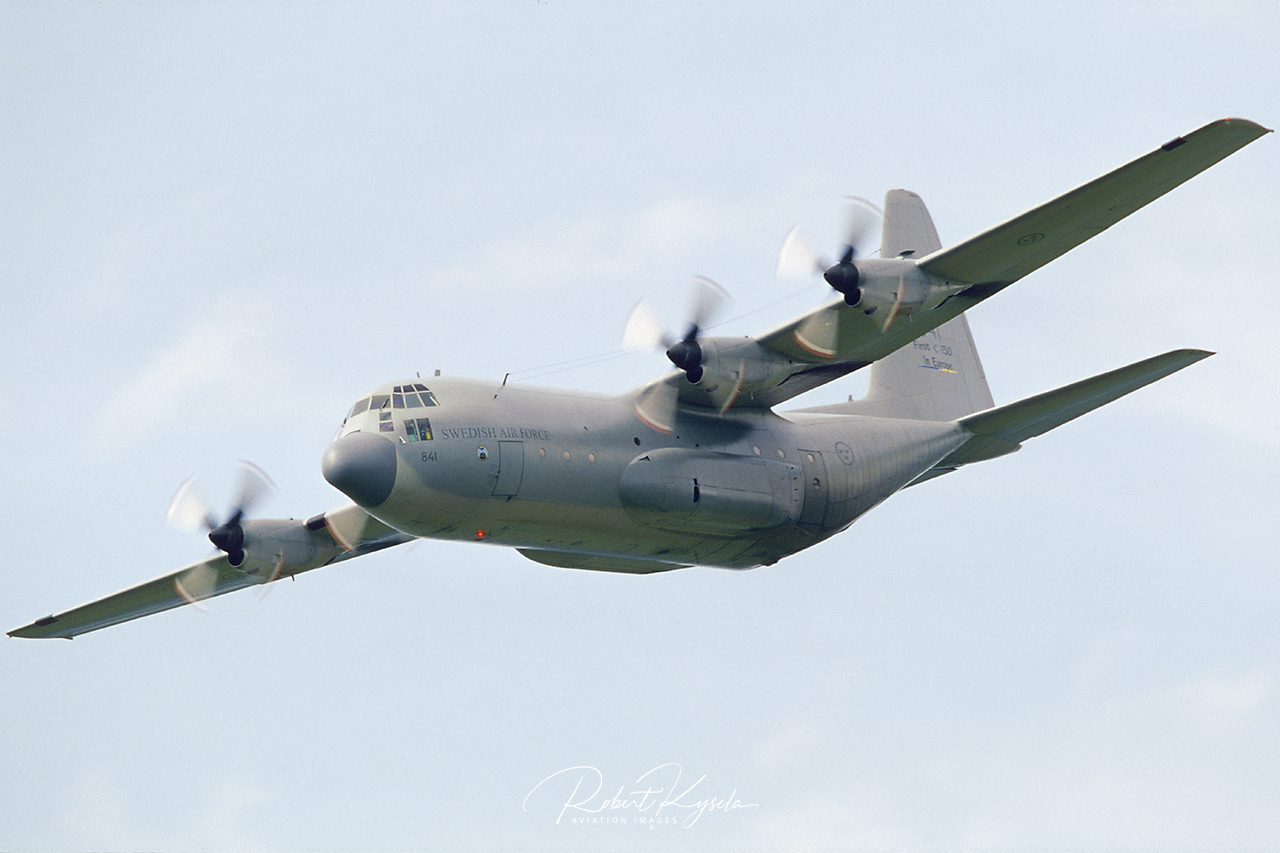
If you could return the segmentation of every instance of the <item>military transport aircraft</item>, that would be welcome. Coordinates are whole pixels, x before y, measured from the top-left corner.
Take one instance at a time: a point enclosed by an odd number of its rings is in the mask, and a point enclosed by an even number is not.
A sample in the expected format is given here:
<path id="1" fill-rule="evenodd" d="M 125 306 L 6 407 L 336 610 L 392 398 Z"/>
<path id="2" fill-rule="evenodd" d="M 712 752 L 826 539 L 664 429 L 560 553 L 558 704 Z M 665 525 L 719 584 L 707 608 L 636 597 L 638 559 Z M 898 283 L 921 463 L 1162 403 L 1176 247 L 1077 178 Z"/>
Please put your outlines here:
<path id="1" fill-rule="evenodd" d="M 835 534 L 900 489 L 1019 449 L 1021 443 L 1206 357 L 1204 350 L 1176 350 L 1010 404 L 994 406 L 963 312 L 1270 131 L 1248 120 L 1228 119 L 1211 123 L 1047 203 L 945 249 L 922 200 L 912 192 L 891 190 L 884 200 L 878 257 L 860 257 L 854 236 L 838 262 L 822 262 L 793 236 L 785 240 L 779 267 L 818 270 L 835 291 L 828 303 L 757 337 L 705 337 L 707 298 L 682 337 L 662 341 L 675 370 L 625 394 L 605 395 L 442 377 L 401 379 L 379 386 L 356 401 L 322 459 L 322 474 L 353 503 L 304 519 L 250 519 L 247 512 L 268 481 L 250 465 L 238 506 L 225 520 L 212 516 L 188 488 L 180 489 L 169 513 L 175 521 L 204 526 L 218 553 L 185 568 L 9 632 L 19 638 L 67 638 L 216 595 L 290 576 L 423 537 L 514 546 L 524 556 L 548 566 L 643 574 L 696 565 L 743 569 L 774 563 Z M 778 412 L 775 407 L 811 389 L 870 365 L 869 392 L 859 400 Z M 628 325 L 631 338 L 663 340 L 641 311 Z"/>

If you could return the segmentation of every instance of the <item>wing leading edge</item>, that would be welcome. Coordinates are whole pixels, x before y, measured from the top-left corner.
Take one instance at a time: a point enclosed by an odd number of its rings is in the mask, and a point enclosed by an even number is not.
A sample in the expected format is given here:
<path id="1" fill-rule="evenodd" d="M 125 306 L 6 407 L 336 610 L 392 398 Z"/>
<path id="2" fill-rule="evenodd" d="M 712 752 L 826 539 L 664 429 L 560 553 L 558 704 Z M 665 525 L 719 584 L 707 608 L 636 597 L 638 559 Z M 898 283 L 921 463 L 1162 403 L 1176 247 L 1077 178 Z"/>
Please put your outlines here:
<path id="1" fill-rule="evenodd" d="M 411 537 L 387 527 L 352 505 L 304 521 L 294 520 L 269 520 L 265 522 L 278 528 L 288 525 L 296 542 L 300 540 L 312 546 L 305 559 L 283 562 L 272 572 L 247 572 L 231 566 L 225 555 L 218 555 L 58 614 L 48 616 L 7 633 L 9 637 L 32 638 L 71 638 L 89 632 L 251 586 L 262 584 L 410 541 Z"/>
<path id="2" fill-rule="evenodd" d="M 1056 198 L 951 247 L 934 252 L 920 260 L 920 266 L 928 272 L 945 279 L 973 284 L 1010 284 L 1074 248 L 1253 141 L 1272 131 L 1251 121 L 1237 118 L 1219 120 L 1168 142 L 1148 154 Z"/>

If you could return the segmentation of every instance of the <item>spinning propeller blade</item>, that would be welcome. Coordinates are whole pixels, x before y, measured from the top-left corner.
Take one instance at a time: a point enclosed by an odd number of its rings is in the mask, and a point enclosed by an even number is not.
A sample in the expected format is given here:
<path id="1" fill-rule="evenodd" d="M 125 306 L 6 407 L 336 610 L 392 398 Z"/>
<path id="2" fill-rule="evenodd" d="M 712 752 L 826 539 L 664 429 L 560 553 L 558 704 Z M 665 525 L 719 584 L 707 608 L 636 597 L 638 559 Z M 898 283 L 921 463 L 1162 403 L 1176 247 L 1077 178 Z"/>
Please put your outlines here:
<path id="1" fill-rule="evenodd" d="M 670 335 L 646 300 L 638 301 L 630 313 L 623 330 L 623 343 L 627 346 L 646 346 L 663 349 L 674 366 L 683 371 L 689 382 L 697 384 L 703 377 L 703 354 L 699 339 L 700 334 L 732 299 L 719 284 L 704 276 L 694 276 L 687 332 L 679 338 Z M 653 429 L 668 433 L 673 430 L 679 392 L 675 385 L 660 380 L 642 392 L 635 405 L 637 415 Z"/>
<path id="2" fill-rule="evenodd" d="M 801 234 L 799 225 L 794 227 L 785 235 L 779 250 L 775 273 L 781 278 L 801 278 L 815 274 L 825 274 L 834 267 L 852 263 L 857 258 L 870 254 L 874 248 L 871 244 L 883 214 L 875 205 L 865 199 L 854 196 L 844 198 L 846 209 L 840 260 L 836 261 L 821 253 Z"/>
<path id="3" fill-rule="evenodd" d="M 778 255 L 777 274 L 781 277 L 796 278 L 819 273 L 829 285 L 843 296 L 847 306 L 857 306 L 868 302 L 856 261 L 871 253 L 871 243 L 883 216 L 882 211 L 866 199 L 854 196 L 847 196 L 843 248 L 839 261 L 832 263 L 816 251 L 794 228 L 785 236 Z M 824 358 L 834 357 L 836 351 L 842 314 L 836 307 L 815 315 L 795 332 L 796 341 L 805 349 Z M 883 331 L 888 331 L 901 313 L 906 293 L 904 284 L 900 284 L 891 304 L 887 304 L 885 295 L 881 294 L 871 300 L 866 312 L 870 314 L 882 308 L 888 308 L 881 316 Z"/>
<path id="4" fill-rule="evenodd" d="M 227 554 L 228 560 L 233 567 L 241 566 L 245 560 L 243 519 L 250 509 L 276 486 L 260 467 L 242 460 L 239 493 L 235 504 L 224 521 L 219 522 L 195 488 L 194 478 L 190 478 L 182 483 L 171 502 L 167 515 L 168 522 L 179 529 L 190 530 L 206 529 L 209 539 L 215 547 Z M 208 596 L 216 579 L 216 570 L 200 565 L 175 582 L 180 594 L 192 600 Z M 204 577 L 203 568 L 212 573 L 212 578 Z"/>

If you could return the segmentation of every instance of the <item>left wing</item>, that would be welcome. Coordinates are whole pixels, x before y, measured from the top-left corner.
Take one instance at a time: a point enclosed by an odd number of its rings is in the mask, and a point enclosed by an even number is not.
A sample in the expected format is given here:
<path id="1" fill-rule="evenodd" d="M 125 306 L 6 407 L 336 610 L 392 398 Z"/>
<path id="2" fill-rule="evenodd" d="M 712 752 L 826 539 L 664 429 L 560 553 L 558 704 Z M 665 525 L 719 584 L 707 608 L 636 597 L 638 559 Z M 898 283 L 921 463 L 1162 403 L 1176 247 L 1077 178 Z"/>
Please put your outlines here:
<path id="1" fill-rule="evenodd" d="M 1216 121 L 1170 141 L 1146 155 L 1054 199 L 960 243 L 922 258 L 919 265 L 930 273 L 945 279 L 1002 286 L 1012 283 L 1077 246 L 1270 131 L 1247 119 L 1230 118 Z"/>
<path id="2" fill-rule="evenodd" d="M 1270 131 L 1253 122 L 1234 118 L 1213 122 L 1075 189 L 944 250 L 924 204 L 917 195 L 899 189 L 887 193 L 880 257 L 856 261 L 864 301 L 850 307 L 841 296 L 756 338 L 709 338 L 702 344 L 712 360 L 696 386 L 677 371 L 634 391 L 637 412 L 666 412 L 678 403 L 721 412 L 731 406 L 770 407 L 875 362 L 941 325 L 1105 229 Z"/>
<path id="3" fill-rule="evenodd" d="M 232 567 L 224 553 L 193 564 L 179 570 L 69 610 L 43 618 L 7 633 L 10 637 L 35 638 L 67 638 L 244 588 L 265 583 L 406 542 L 414 538 L 389 528 L 352 505 L 304 521 L 290 519 L 245 521 L 246 549 L 252 553 L 240 567 Z"/>

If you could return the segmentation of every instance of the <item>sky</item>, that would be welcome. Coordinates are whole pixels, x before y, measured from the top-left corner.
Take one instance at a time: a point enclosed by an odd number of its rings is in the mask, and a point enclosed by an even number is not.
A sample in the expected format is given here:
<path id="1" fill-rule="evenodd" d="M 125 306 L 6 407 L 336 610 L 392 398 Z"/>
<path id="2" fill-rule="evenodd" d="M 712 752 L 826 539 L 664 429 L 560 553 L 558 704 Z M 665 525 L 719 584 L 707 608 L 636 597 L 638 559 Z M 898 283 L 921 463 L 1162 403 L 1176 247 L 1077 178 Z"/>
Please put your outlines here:
<path id="1" fill-rule="evenodd" d="M 425 541 L 67 641 L 0 642 L 0 851 L 615 851 L 1167 851 L 1271 849 L 1280 834 L 1280 593 L 1275 552 L 1278 367 L 1274 221 L 1280 198 L 1280 141 L 1268 135 L 968 314 L 996 402 L 1008 402 L 1178 347 L 1208 348 L 1218 355 L 994 460 L 900 493 L 838 536 L 770 567 L 743 572 L 698 568 L 645 577 L 551 569 L 494 546 Z M 0 406 L 2 629 L 9 630 L 203 558 L 209 543 L 163 523 L 173 492 L 192 474 L 215 504 L 231 501 L 238 459 L 260 464 L 279 486 L 260 514 L 304 518 L 346 503 L 320 476 L 320 456 L 351 403 L 379 383 L 427 372 L 619 392 L 665 371 L 661 354 L 620 349 L 621 326 L 639 297 L 679 324 L 693 274 L 716 279 L 735 299 L 717 334 L 760 333 L 826 299 L 822 282 L 777 281 L 773 265 L 783 234 L 797 223 L 821 246 L 837 242 L 841 197 L 909 188 L 926 199 L 944 244 L 956 242 L 1224 115 L 1280 124 L 1280 8 L 1272 3 L 595 3 L 550 1 L 473 3 L 0 3 Z M 679 794 L 679 804 L 586 811 L 644 785 Z M 801 397 L 810 406 L 862 393 L 857 374 Z"/>

